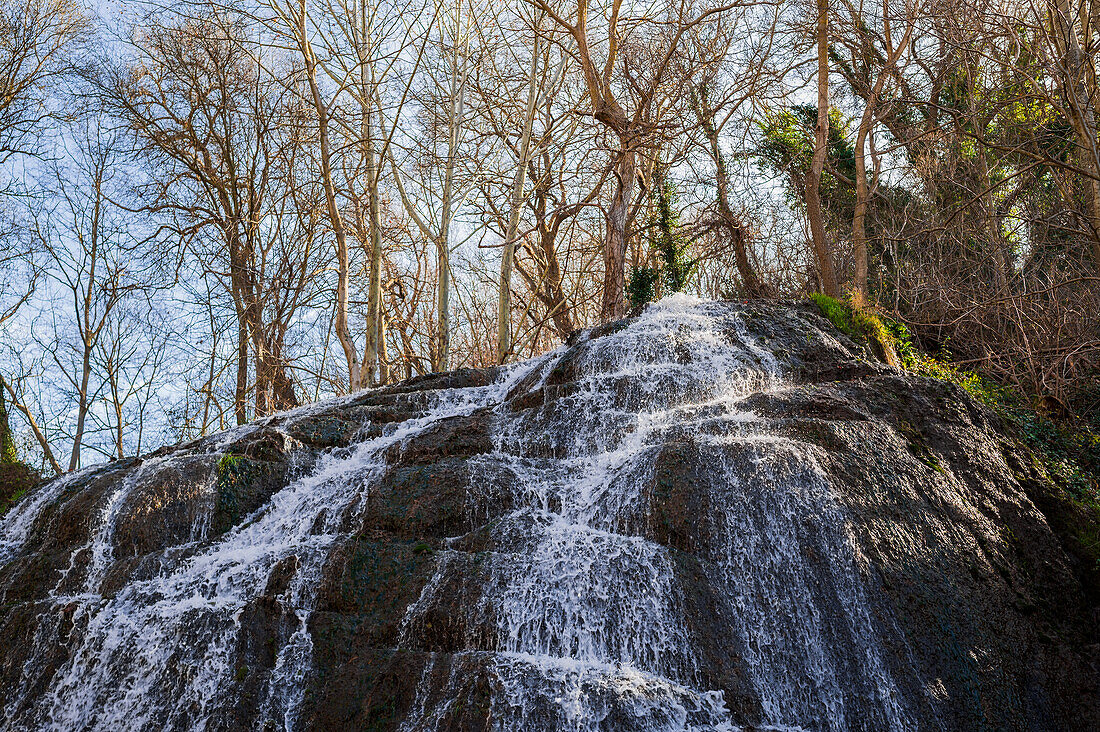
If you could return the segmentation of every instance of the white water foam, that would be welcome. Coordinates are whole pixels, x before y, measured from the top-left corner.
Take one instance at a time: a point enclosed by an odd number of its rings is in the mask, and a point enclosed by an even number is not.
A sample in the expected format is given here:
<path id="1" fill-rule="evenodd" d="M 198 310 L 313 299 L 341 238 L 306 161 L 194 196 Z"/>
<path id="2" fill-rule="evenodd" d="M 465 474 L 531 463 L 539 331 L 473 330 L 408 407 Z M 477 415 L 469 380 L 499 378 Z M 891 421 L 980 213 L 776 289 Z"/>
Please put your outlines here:
<path id="1" fill-rule="evenodd" d="M 465 609 L 476 628 L 445 674 L 430 654 L 403 729 L 428 731 L 444 724 L 468 661 L 489 675 L 490 721 L 496 730 L 612 730 L 724 732 L 740 729 L 722 690 L 707 688 L 708 676 L 676 551 L 654 540 L 648 523 L 657 463 L 670 443 L 697 451 L 697 490 L 709 496 L 709 541 L 696 552 L 731 629 L 730 637 L 707 640 L 737 648 L 756 704 L 754 730 L 913 728 L 890 674 L 845 517 L 809 447 L 776 436 L 744 403 L 755 394 L 787 388 L 779 357 L 756 340 L 731 306 L 674 295 L 615 331 L 509 369 L 490 387 L 442 390 L 426 413 L 353 447 L 328 453 L 307 474 L 279 492 L 250 520 L 171 562 L 153 579 L 133 581 L 109 598 L 97 594 L 110 561 L 114 524 L 130 490 L 126 482 L 106 502 L 90 538 L 91 563 L 83 597 L 67 597 L 79 642 L 32 707 L 20 706 L 21 691 L 4 712 L 11 729 L 205 729 L 231 706 L 238 639 L 249 603 L 262 595 L 275 567 L 292 558 L 296 569 L 278 600 L 287 615 L 256 724 L 294 730 L 313 655 L 308 620 L 325 560 L 385 467 L 387 448 L 432 427 L 440 420 L 495 406 L 493 452 L 471 458 L 471 502 L 508 490 L 514 509 L 493 525 L 494 545 L 479 576 L 486 583 L 480 604 Z M 463 552 L 452 548 L 438 552 L 435 572 L 401 623 L 400 645 L 416 651 L 420 618 L 443 599 L 449 573 L 464 571 Z M 18 552 L 42 508 L 61 497 L 65 483 L 58 481 L 5 517 L 0 552 Z M 520 385 L 533 396 L 527 409 L 514 409 L 504 397 Z M 44 622 L 39 637 L 52 637 Z"/>
<path id="2" fill-rule="evenodd" d="M 141 475 L 139 468 L 110 495 L 91 534 L 92 568 L 84 595 L 58 598 L 72 607 L 73 626 L 83 628 L 79 643 L 30 710 L 20 706 L 20 695 L 5 708 L 7 729 L 96 730 L 141 729 L 204 729 L 232 704 L 226 695 L 234 693 L 235 653 L 243 610 L 264 592 L 273 568 L 293 557 L 298 569 L 279 602 L 299 621 L 278 654 L 262 707 L 263 721 L 293 729 L 313 650 L 306 623 L 325 558 L 342 535 L 347 510 L 359 505 L 362 495 L 385 470 L 385 449 L 427 429 L 442 419 L 468 413 L 487 404 L 500 403 L 512 381 L 525 373 L 519 367 L 491 387 L 441 391 L 427 414 L 403 422 L 384 435 L 322 456 L 311 473 L 274 494 L 258 514 L 153 579 L 130 582 L 108 599 L 96 593 L 103 568 L 111 559 L 110 538 L 119 510 Z M 5 541 L 13 544 L 22 538 L 28 518 L 19 517 Z M 50 495 L 56 498 L 62 488 L 51 486 Z M 28 667 L 38 662 L 33 653 Z"/>
<path id="3" fill-rule="evenodd" d="M 759 345 L 730 307 L 676 295 L 653 306 L 618 331 L 578 344 L 568 358 L 570 372 L 561 384 L 553 365 L 542 368 L 542 380 L 530 390 L 548 395 L 545 405 L 500 415 L 495 427 L 496 451 L 473 459 L 476 484 L 511 483 L 515 510 L 497 523 L 495 550 L 482 606 L 470 618 L 494 617 L 499 638 L 491 666 L 494 689 L 491 718 L 497 730 L 736 730 L 721 692 L 704 688 L 672 551 L 645 536 L 647 503 L 662 445 L 679 441 L 699 451 L 713 511 L 715 546 L 703 549 L 716 585 L 726 590 L 726 606 L 738 637 L 710 642 L 738 644 L 760 707 L 758 729 L 847 729 L 855 716 L 870 711 L 885 729 L 911 729 L 882 655 L 843 519 L 809 447 L 768 436 L 765 423 L 743 406 L 746 396 L 787 387 L 776 355 Z M 448 555 L 406 616 L 405 629 L 436 603 L 455 562 Z M 404 730 L 429 730 L 443 713 L 415 705 Z M 817 547 L 830 568 L 812 573 L 803 552 Z M 843 634 L 818 613 L 817 602 L 831 602 L 832 617 L 842 617 Z M 845 663 L 853 654 L 863 662 L 857 679 Z M 727 454 L 745 454 L 745 463 L 729 464 Z M 828 582 L 825 597 L 812 586 L 816 579 Z M 750 454 L 728 449 L 731 444 L 751 446 Z M 406 631 L 403 644 L 416 646 Z"/>

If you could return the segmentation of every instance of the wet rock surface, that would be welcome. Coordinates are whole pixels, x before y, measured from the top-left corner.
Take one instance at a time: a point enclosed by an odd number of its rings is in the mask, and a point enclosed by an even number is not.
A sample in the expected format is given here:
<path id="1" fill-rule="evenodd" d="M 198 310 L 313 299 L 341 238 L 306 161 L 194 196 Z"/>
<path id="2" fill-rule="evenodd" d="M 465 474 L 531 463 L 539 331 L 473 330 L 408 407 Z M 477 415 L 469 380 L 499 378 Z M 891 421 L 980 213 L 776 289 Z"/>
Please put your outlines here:
<path id="1" fill-rule="evenodd" d="M 146 729 L 673 730 L 1100 729 L 1100 572 L 1063 527 L 1073 518 L 997 417 L 950 384 L 909 376 L 879 362 L 802 303 L 702 303 L 683 299 L 656 305 L 634 319 L 578 335 L 555 353 L 524 366 L 433 375 L 292 412 L 145 457 L 89 469 L 42 486 L 0 523 L 0 720 L 10 729 L 112 729 L 123 719 Z"/>

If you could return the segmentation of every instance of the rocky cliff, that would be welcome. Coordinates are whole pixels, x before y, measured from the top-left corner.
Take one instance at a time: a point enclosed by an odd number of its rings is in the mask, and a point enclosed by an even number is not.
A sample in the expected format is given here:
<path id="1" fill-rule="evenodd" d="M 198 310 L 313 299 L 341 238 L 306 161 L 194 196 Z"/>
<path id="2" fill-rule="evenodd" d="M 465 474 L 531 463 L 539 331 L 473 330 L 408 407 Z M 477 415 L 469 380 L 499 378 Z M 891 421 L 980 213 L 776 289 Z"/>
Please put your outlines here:
<path id="1" fill-rule="evenodd" d="M 64 476 L 27 495 L 0 522 L 0 706 L 5 729 L 804 730 L 1100 729 L 1100 583 L 1096 563 L 1061 527 L 1071 520 L 1027 455 L 990 413 L 948 383 L 912 377 L 876 361 L 806 305 L 710 303 L 678 297 L 649 307 L 641 316 L 583 333 L 550 355 L 512 367 L 429 376 L 284 414 L 182 446 Z"/>

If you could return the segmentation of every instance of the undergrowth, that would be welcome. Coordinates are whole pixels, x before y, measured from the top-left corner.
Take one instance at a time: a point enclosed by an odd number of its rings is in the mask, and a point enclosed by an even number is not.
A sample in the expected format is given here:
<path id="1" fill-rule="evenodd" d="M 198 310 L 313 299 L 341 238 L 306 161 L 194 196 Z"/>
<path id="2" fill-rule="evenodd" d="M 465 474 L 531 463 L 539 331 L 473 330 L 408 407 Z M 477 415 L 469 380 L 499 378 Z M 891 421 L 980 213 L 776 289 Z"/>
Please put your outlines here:
<path id="1" fill-rule="evenodd" d="M 40 483 L 42 479 L 38 472 L 28 465 L 18 461 L 12 462 L 0 462 L 0 517 L 5 514 Z"/>
<path id="2" fill-rule="evenodd" d="M 937 357 L 918 348 L 905 324 L 882 315 L 867 307 L 861 307 L 820 294 L 813 294 L 811 298 L 824 316 L 848 336 L 896 355 L 897 365 L 913 374 L 953 383 L 999 414 L 1031 452 L 1037 468 L 1085 518 L 1074 530 L 1075 535 L 1100 568 L 1100 423 L 1080 417 L 1057 418 L 1036 407 L 1017 391 L 994 382 L 977 372 L 960 368 L 950 363 L 950 352 Z"/>

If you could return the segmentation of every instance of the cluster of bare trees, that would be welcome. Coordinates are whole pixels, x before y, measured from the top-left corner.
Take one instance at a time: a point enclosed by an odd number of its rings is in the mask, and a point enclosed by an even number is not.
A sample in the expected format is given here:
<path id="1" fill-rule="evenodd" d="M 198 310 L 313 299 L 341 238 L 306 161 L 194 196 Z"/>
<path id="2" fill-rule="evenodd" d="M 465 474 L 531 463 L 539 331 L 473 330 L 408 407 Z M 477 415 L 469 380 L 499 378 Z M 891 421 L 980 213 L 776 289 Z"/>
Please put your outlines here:
<path id="1" fill-rule="evenodd" d="M 689 288 L 706 297 L 790 297 L 814 290 L 876 306 L 909 323 L 919 340 L 1016 387 L 1080 410 L 1095 409 L 1100 346 L 1100 142 L 1097 138 L 1097 33 L 1093 0 L 885 0 L 867 5 L 846 0 L 682 0 L 643 4 L 612 0 L 385 0 L 265 0 L 227 5 L 205 0 L 172 6 L 132 3 L 110 23 L 73 0 L 0 0 L 0 377 L 20 448 L 57 473 L 97 458 L 134 455 L 152 442 L 188 438 L 312 400 L 437 370 L 502 362 L 543 352 L 576 328 L 625 315 L 632 275 L 662 268 L 656 212 L 675 205 Z"/>

